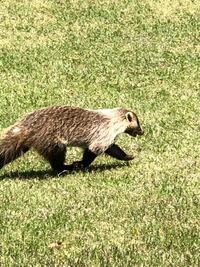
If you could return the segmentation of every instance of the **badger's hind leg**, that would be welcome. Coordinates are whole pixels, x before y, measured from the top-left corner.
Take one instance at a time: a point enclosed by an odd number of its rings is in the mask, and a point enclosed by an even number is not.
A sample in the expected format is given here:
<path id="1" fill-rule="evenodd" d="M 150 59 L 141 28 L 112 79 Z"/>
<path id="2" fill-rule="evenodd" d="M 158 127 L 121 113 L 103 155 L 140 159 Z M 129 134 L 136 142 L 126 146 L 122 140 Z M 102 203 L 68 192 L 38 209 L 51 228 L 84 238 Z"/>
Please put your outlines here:
<path id="1" fill-rule="evenodd" d="M 131 155 L 126 154 L 118 145 L 114 144 L 110 146 L 105 152 L 107 154 L 110 156 L 111 156 L 119 160 L 129 161 L 134 159 L 135 158 Z"/>
<path id="2" fill-rule="evenodd" d="M 51 166 L 54 171 L 61 172 L 65 170 L 72 170 L 72 167 L 64 164 L 65 162 L 66 146 L 64 145 L 57 144 L 45 150 L 41 152 L 40 150 L 39 153 L 49 162 Z"/>

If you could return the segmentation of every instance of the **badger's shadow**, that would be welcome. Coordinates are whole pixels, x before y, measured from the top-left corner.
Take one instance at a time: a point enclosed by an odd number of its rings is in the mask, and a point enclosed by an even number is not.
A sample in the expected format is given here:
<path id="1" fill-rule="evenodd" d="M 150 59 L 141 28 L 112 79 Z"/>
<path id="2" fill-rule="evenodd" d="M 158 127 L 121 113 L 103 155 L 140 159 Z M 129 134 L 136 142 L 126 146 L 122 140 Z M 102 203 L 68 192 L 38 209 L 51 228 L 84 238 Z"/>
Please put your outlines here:
<path id="1" fill-rule="evenodd" d="M 87 173 L 98 172 L 96 173 L 102 172 L 108 170 L 117 169 L 122 168 L 129 165 L 129 162 L 124 162 L 122 163 L 100 164 L 96 165 L 92 165 L 87 168 L 88 169 L 83 169 L 75 171 L 65 171 L 61 173 L 56 173 L 50 170 L 45 170 L 33 171 L 35 170 L 20 172 L 22 171 L 14 171 L 9 173 L 5 173 L 2 175 L 0 175 L 0 180 L 9 179 L 15 179 L 28 180 L 33 179 L 44 180 L 57 177 L 58 178 L 63 177 L 68 175 L 72 175 L 76 173 Z"/>

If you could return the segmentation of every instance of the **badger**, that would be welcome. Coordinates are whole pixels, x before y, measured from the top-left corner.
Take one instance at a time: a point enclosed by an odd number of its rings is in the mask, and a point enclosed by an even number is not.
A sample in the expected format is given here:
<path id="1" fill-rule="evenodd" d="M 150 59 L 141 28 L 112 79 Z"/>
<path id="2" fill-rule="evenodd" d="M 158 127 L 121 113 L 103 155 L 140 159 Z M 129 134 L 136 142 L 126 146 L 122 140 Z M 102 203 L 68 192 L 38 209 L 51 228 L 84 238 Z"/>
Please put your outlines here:
<path id="1" fill-rule="evenodd" d="M 137 115 L 132 111 L 124 108 L 102 109 L 92 110 L 94 109 L 86 109 L 78 107 L 64 106 L 54 106 L 39 109 L 27 114 L 20 120 L 8 128 L 1 134 L 0 141 L 0 168 L 14 160 L 25 153 L 32 148 L 36 150 L 41 156 L 49 162 L 53 170 L 58 172 L 76 170 L 80 168 L 86 168 L 94 161 L 96 157 L 104 153 L 119 160 L 128 161 L 133 160 L 133 156 L 125 153 L 115 142 L 118 135 L 124 133 L 134 137 L 138 135 L 143 135 L 143 131 L 140 125 Z M 83 150 L 82 160 L 76 161 L 69 165 L 65 164 L 66 147 L 81 147 Z"/>

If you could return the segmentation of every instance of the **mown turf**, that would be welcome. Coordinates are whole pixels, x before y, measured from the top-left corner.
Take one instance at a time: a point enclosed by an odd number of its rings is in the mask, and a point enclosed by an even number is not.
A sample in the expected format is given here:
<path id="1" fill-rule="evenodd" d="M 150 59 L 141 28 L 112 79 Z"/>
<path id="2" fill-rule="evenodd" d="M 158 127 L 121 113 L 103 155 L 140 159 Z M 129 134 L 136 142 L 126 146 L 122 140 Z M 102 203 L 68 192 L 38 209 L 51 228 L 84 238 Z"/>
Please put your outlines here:
<path id="1" fill-rule="evenodd" d="M 58 104 L 76 105 L 81 107 L 100 108 L 122 106 L 136 110 L 146 133 L 142 138 L 133 139 L 124 135 L 119 138 L 118 143 L 128 152 L 132 152 L 136 157 L 130 166 L 107 157 L 99 157 L 88 171 L 75 173 L 60 177 L 53 177 L 48 164 L 32 151 L 0 171 L 0 266 L 133 266 L 199 266 L 200 236 L 199 195 L 200 161 L 199 157 L 200 145 L 200 81 L 199 77 L 200 63 L 199 31 L 200 27 L 200 8 L 198 0 L 132 1 L 107 0 L 97 1 L 36 1 L 1 1 L 0 8 L 0 99 L 1 129 L 8 126 L 25 113 L 40 107 Z M 80 157 L 81 153 L 76 149 L 69 149 L 68 162 Z"/>

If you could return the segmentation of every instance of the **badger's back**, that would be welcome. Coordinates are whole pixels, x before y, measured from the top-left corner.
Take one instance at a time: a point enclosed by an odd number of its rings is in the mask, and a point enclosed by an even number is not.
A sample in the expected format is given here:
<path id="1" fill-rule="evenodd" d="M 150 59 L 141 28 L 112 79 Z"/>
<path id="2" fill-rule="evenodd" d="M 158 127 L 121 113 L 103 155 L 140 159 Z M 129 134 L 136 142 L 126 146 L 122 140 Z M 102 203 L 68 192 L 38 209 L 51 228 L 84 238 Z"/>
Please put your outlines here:
<path id="1" fill-rule="evenodd" d="M 49 144 L 53 142 L 62 142 L 67 145 L 78 146 L 87 146 L 93 139 L 97 138 L 98 135 L 102 135 L 105 129 L 109 124 L 109 119 L 105 116 L 99 113 L 94 110 L 89 110 L 76 107 L 60 106 L 54 106 L 56 107 L 45 108 L 35 111 L 26 115 L 19 123 L 18 127 L 21 129 L 26 129 L 30 138 L 28 141 L 31 146 L 40 145 L 44 146 Z"/>

